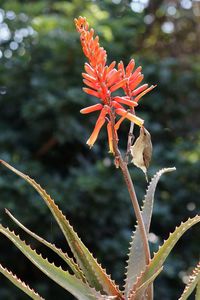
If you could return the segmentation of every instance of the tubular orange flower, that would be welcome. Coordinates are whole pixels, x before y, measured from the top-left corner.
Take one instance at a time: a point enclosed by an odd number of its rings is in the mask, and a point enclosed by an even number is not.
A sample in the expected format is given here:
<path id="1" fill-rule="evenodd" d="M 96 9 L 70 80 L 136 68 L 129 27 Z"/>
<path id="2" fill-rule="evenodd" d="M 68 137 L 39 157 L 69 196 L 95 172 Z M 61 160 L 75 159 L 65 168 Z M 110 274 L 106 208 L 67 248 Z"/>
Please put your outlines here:
<path id="1" fill-rule="evenodd" d="M 148 84 L 143 84 L 143 85 L 139 87 L 132 92 L 132 96 L 136 96 L 137 95 L 141 92 L 148 88 Z"/>
<path id="2" fill-rule="evenodd" d="M 131 107 L 134 107 L 138 105 L 138 103 L 134 101 L 129 100 L 129 97 L 121 97 L 117 96 L 113 98 L 114 100 L 114 101 L 127 105 Z"/>
<path id="3" fill-rule="evenodd" d="M 85 108 L 80 111 L 82 114 L 86 114 L 96 111 L 100 110 L 104 107 L 103 106 L 102 104 L 96 104 Z"/>
<path id="4" fill-rule="evenodd" d="M 97 120 L 95 127 L 92 134 L 88 140 L 87 143 L 90 147 L 92 147 L 96 140 L 100 131 L 102 126 L 104 125 L 105 121 L 105 117 L 107 113 L 107 109 L 105 108 L 104 107 L 101 111 L 101 112 L 98 119 Z"/>
<path id="5" fill-rule="evenodd" d="M 133 72 L 135 64 L 135 62 L 132 58 L 125 70 L 122 60 L 118 65 L 118 70 L 121 70 L 121 73 L 124 79 L 127 79 L 127 81 L 125 85 L 123 87 L 125 93 L 131 98 L 130 100 L 137 102 L 139 101 L 139 99 L 154 88 L 156 87 L 156 85 L 152 85 L 152 86 L 148 88 L 148 84 L 144 84 L 141 86 L 137 88 L 138 85 L 140 84 L 144 77 L 143 74 L 141 74 L 142 67 L 140 66 Z M 132 97 L 139 95 L 135 99 Z"/>
<path id="6" fill-rule="evenodd" d="M 89 94 L 98 98 L 100 98 L 100 97 L 99 93 L 94 90 L 93 90 L 89 88 L 83 88 L 83 91 L 87 93 L 88 94 Z"/>
<path id="7" fill-rule="evenodd" d="M 117 114 L 128 119 L 132 122 L 133 122 L 139 126 L 141 127 L 144 123 L 144 120 L 130 113 L 123 109 L 119 108 L 117 108 L 116 111 Z"/>
<path id="8" fill-rule="evenodd" d="M 113 145 L 113 141 L 112 130 L 111 122 L 109 121 L 107 125 L 108 140 L 109 148 L 111 153 L 114 153 Z"/>
<path id="9" fill-rule="evenodd" d="M 113 131 L 117 138 L 117 131 L 124 119 L 127 119 L 139 126 L 143 126 L 144 121 L 131 112 L 138 104 L 139 99 L 155 87 L 154 85 L 148 88 L 148 84 L 143 84 L 142 86 L 138 87 L 144 76 L 141 73 L 142 68 L 140 66 L 134 70 L 135 66 L 135 62 L 132 58 L 125 69 L 122 61 L 118 64 L 118 68 L 115 68 L 117 62 L 113 61 L 110 65 L 106 65 L 107 59 L 107 54 L 104 48 L 99 45 L 99 37 L 95 35 L 93 28 L 89 29 L 89 25 L 86 18 L 80 17 L 75 20 L 76 29 L 80 34 L 80 39 L 83 51 L 88 60 L 88 62 L 84 64 L 85 73 L 82 73 L 83 81 L 86 87 L 82 88 L 84 92 L 101 100 L 101 103 L 84 108 L 80 111 L 82 114 L 86 114 L 101 110 L 94 129 L 87 143 L 91 148 L 93 146 L 103 125 L 107 122 L 107 126 L 108 140 L 110 152 L 114 153 L 113 144 Z M 112 93 L 116 92 L 120 88 L 124 90 L 126 96 L 112 96 Z M 120 119 L 116 123 L 112 130 L 111 117 L 111 113 L 114 114 L 115 119 L 120 115 Z M 130 110 L 126 110 L 123 106 L 124 105 L 130 106 Z"/>
<path id="10" fill-rule="evenodd" d="M 134 100 L 136 102 L 138 102 L 140 99 L 142 97 L 147 93 L 156 87 L 156 85 L 153 85 L 151 86 L 138 95 Z"/>

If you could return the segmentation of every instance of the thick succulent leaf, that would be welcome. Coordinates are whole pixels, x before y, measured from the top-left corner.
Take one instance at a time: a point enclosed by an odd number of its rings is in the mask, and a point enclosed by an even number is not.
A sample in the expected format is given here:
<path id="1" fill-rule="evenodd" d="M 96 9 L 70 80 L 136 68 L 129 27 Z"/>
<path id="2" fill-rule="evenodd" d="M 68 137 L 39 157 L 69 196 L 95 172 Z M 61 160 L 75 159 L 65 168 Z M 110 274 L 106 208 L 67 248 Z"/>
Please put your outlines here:
<path id="1" fill-rule="evenodd" d="M 175 166 L 171 168 L 164 168 L 160 170 L 155 174 L 150 183 L 147 189 L 146 194 L 143 201 L 142 210 L 142 215 L 146 230 L 147 233 L 149 233 L 149 230 L 152 216 L 154 201 L 154 197 L 157 185 L 160 179 L 160 178 L 163 174 L 171 172 L 176 170 Z"/>
<path id="2" fill-rule="evenodd" d="M 192 273 L 189 277 L 189 279 L 187 285 L 186 285 L 184 290 L 180 298 L 178 299 L 181 300 L 187 300 L 188 298 L 194 290 L 196 286 L 200 283 L 200 262 L 199 262 L 195 269 L 194 269 Z M 198 290 L 197 288 L 197 292 L 198 294 Z M 200 299 L 200 298 L 196 298 L 199 299 Z"/>
<path id="3" fill-rule="evenodd" d="M 43 298 L 37 293 L 26 284 L 22 281 L 15 275 L 10 271 L 5 268 L 0 264 L 0 272 L 6 277 L 16 286 L 29 296 L 31 299 L 38 300 L 44 300 L 44 298 Z"/>
<path id="4" fill-rule="evenodd" d="M 154 256 L 150 262 L 146 267 L 145 271 L 141 272 L 141 274 L 137 279 L 133 286 L 132 291 L 132 293 L 138 290 L 144 282 L 146 282 L 158 269 L 162 267 L 166 259 L 177 242 L 184 233 L 190 228 L 194 225 L 200 222 L 200 215 L 199 217 L 198 215 L 191 219 L 189 219 L 185 222 L 182 222 L 180 226 L 176 228 L 174 232 L 170 234 L 168 239 L 164 241 L 163 245 L 159 247 L 159 248 L 158 252 L 154 254 Z M 144 292 L 144 289 L 140 289 L 139 293 L 136 293 L 137 295 L 134 300 L 139 300 Z"/>
<path id="5" fill-rule="evenodd" d="M 34 264 L 44 273 L 62 287 L 73 295 L 78 299 L 83 300 L 94 300 L 101 296 L 97 292 L 88 286 L 79 279 L 65 271 L 60 267 L 55 266 L 54 264 L 45 259 L 39 254 L 19 238 L 19 236 L 16 236 L 14 232 L 12 232 L 8 229 L 0 225 L 0 232 L 13 242 L 18 249 Z"/>
<path id="6" fill-rule="evenodd" d="M 125 282 L 125 295 L 129 295 L 128 294 L 136 279 L 140 274 L 142 269 L 143 271 L 146 265 L 144 249 L 138 224 L 132 238 L 127 265 L 127 272 Z M 148 187 L 144 200 L 143 199 L 142 215 L 146 231 L 148 236 L 150 226 L 153 208 L 155 191 L 159 180 L 162 174 L 176 170 L 173 168 L 164 168 L 157 172 L 151 181 Z"/>
<path id="7" fill-rule="evenodd" d="M 55 203 L 53 199 L 48 195 L 44 189 L 32 179 L 28 176 L 17 170 L 4 161 L 0 161 L 3 164 L 8 168 L 31 184 L 41 196 L 49 208 L 61 229 L 71 249 L 72 253 L 73 253 L 89 284 L 92 287 L 99 291 L 104 292 L 111 296 L 116 296 L 120 299 L 122 299 L 122 295 L 118 288 L 115 284 L 106 273 L 98 263 L 96 260 L 86 247 L 73 229 L 69 222 Z"/>
<path id="8" fill-rule="evenodd" d="M 197 284 L 196 292 L 195 296 L 195 300 L 199 300 L 200 298 L 200 278 Z"/>
<path id="9" fill-rule="evenodd" d="M 102 295 L 101 298 L 96 299 L 99 300 L 117 300 L 118 299 L 117 296 L 112 296 Z"/>
<path id="10" fill-rule="evenodd" d="M 143 290 L 147 289 L 150 284 L 154 281 L 161 272 L 163 269 L 163 267 L 162 267 L 156 271 L 152 276 L 139 287 L 138 288 L 138 289 L 134 291 L 130 291 L 128 300 L 134 300 L 137 294 L 138 293 L 142 290 Z"/>
<path id="11" fill-rule="evenodd" d="M 21 223 L 6 209 L 7 210 L 5 210 L 9 217 L 21 228 L 27 233 L 34 238 L 49 248 L 62 258 L 68 265 L 74 273 L 76 276 L 78 278 L 84 281 L 85 281 L 85 279 L 84 275 L 78 266 L 73 260 L 73 259 L 69 257 L 67 253 L 63 253 L 61 249 L 58 248 L 54 245 L 50 243 L 36 234 L 31 231 L 27 228 Z"/>

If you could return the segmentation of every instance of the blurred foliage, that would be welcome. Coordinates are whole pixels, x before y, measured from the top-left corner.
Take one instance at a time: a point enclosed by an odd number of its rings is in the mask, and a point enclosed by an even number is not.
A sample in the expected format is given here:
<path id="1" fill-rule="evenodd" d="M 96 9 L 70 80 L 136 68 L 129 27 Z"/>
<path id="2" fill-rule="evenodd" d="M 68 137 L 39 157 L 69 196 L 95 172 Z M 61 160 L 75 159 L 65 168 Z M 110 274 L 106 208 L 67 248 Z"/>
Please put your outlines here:
<path id="1" fill-rule="evenodd" d="M 127 192 L 124 186 L 120 172 L 113 167 L 112 157 L 107 153 L 106 136 L 103 131 L 93 149 L 89 150 L 85 143 L 94 125 L 95 116 L 86 118 L 78 113 L 81 108 L 96 101 L 81 91 L 82 83 L 81 75 L 85 59 L 82 54 L 78 36 L 74 28 L 73 19 L 80 15 L 86 16 L 91 25 L 97 30 L 103 46 L 107 49 L 109 60 L 128 62 L 133 57 L 143 66 L 145 81 L 151 84 L 158 84 L 157 88 L 143 99 L 138 109 L 138 115 L 145 118 L 146 126 L 152 135 L 154 152 L 150 175 L 162 167 L 177 166 L 177 171 L 162 178 L 157 194 L 152 227 L 152 250 L 156 249 L 158 240 L 163 240 L 182 219 L 195 215 L 199 209 L 200 145 L 199 114 L 200 62 L 199 52 L 200 48 L 200 2 L 196 0 L 144 1 L 113 0 L 97 1 L 30 1 L 0 0 L 0 104 L 1 108 L 0 129 L 0 156 L 40 182 L 55 199 L 88 246 L 118 282 L 122 284 L 128 245 L 135 221 Z M 62 247 L 67 248 L 47 209 L 35 193 L 22 181 L 1 168 L 0 185 L 0 219 L 3 223 L 5 219 L 4 208 L 10 209 L 16 217 L 33 230 Z M 199 255 L 198 242 L 199 229 L 195 228 L 181 240 L 168 260 L 164 272 L 156 282 L 155 299 L 175 299 L 179 296 L 190 267 L 195 265 Z M 71 299 L 31 265 L 11 244 L 1 237 L 0 242 L 0 261 L 38 290 L 48 299 L 62 298 Z M 1 277 L 0 299 L 28 299 L 5 279 Z M 142 172 L 130 167 L 139 197 L 142 201 L 146 185 Z M 127 133 L 129 122 L 120 131 L 121 144 L 123 148 L 126 142 L 123 138 Z M 31 241 L 34 247 L 45 254 L 44 249 L 35 242 Z"/>

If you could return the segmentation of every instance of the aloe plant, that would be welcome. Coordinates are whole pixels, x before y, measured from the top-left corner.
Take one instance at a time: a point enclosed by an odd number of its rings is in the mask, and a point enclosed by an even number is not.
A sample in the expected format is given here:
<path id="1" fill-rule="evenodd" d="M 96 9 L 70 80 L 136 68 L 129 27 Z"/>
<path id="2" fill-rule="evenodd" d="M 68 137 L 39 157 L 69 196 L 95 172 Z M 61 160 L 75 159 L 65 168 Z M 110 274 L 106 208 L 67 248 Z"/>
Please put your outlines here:
<path id="1" fill-rule="evenodd" d="M 155 87 L 145 84 L 137 88 L 138 84 L 142 81 L 141 66 L 134 70 L 135 63 L 132 59 L 126 68 L 121 61 L 116 70 L 114 61 L 108 66 L 106 62 L 107 56 L 106 52 L 99 44 L 98 36 L 94 38 L 94 30 L 90 28 L 85 18 L 80 17 L 75 20 L 76 27 L 79 33 L 83 50 L 89 62 L 85 64 L 84 83 L 90 88 L 84 88 L 85 92 L 101 99 L 101 103 L 82 109 L 81 112 L 85 114 L 95 111 L 100 111 L 94 130 L 86 143 L 92 148 L 103 125 L 107 121 L 107 128 L 109 147 L 110 152 L 114 159 L 115 166 L 121 170 L 128 191 L 132 202 L 137 221 L 136 227 L 131 239 L 125 275 L 125 288 L 120 289 L 93 255 L 87 248 L 74 230 L 70 223 L 51 197 L 34 179 L 16 169 L 5 161 L 1 160 L 1 164 L 29 183 L 36 191 L 49 209 L 60 228 L 71 250 L 73 258 L 29 229 L 12 215 L 11 211 L 5 210 L 10 219 L 29 235 L 58 255 L 69 268 L 70 272 L 66 271 L 52 263 L 34 250 L 14 232 L 0 224 L 0 232 L 5 236 L 39 269 L 61 287 L 78 299 L 83 300 L 107 300 L 111 299 L 122 300 L 153 300 L 153 283 L 164 267 L 165 261 L 180 238 L 185 232 L 200 221 L 200 216 L 195 216 L 181 223 L 169 236 L 159 248 L 157 252 L 151 255 L 149 247 L 148 238 L 152 215 L 156 188 L 160 178 L 164 174 L 175 170 L 175 168 L 165 168 L 158 171 L 149 183 L 142 207 L 140 208 L 128 167 L 130 157 L 132 156 L 132 162 L 144 172 L 147 179 L 147 169 L 151 159 L 152 147 L 150 133 L 145 129 L 143 120 L 135 115 L 135 109 L 140 98 Z M 200 264 L 194 270 L 179 300 L 186 300 L 196 287 L 196 300 L 200 300 Z M 0 272 L 32 299 L 45 299 L 0 264 Z M 131 121 L 127 144 L 127 150 L 124 158 L 119 149 L 119 142 L 117 133 L 122 123 L 126 118 Z M 140 135 L 134 143 L 132 136 L 134 124 L 140 126 Z M 124 90 L 125 96 L 112 96 L 120 87 Z M 129 110 L 125 109 L 123 105 L 129 105 Z"/>

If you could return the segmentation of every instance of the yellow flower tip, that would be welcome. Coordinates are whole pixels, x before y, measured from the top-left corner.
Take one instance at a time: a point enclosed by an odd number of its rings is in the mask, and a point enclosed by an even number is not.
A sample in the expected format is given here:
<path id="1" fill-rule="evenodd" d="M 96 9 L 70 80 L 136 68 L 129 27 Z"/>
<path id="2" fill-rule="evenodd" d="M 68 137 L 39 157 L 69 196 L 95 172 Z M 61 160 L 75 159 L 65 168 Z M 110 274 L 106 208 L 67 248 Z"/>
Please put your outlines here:
<path id="1" fill-rule="evenodd" d="M 90 149 L 94 146 L 93 145 L 90 141 L 90 139 L 88 139 L 86 143 L 89 147 Z"/>
<path id="2" fill-rule="evenodd" d="M 135 120 L 135 124 L 136 124 L 140 127 L 144 127 L 144 120 L 138 117 L 137 118 L 137 123 Z"/>
<path id="3" fill-rule="evenodd" d="M 82 32 L 84 30 L 88 30 L 89 26 L 89 25 L 85 17 L 83 17 L 79 16 L 77 20 L 76 17 L 74 20 L 76 28 L 78 32 Z"/>
<path id="4" fill-rule="evenodd" d="M 114 155 L 114 151 L 109 150 L 108 153 L 112 155 Z"/>
<path id="5" fill-rule="evenodd" d="M 141 127 L 144 123 L 144 120 L 129 112 L 123 109 L 119 109 L 121 108 L 117 109 L 116 108 L 116 113 L 121 116 L 123 117 L 117 122 L 121 122 L 119 124 L 119 126 L 124 119 L 125 118 L 129 119 L 132 122 Z M 118 123 L 116 123 L 116 127 L 118 127 Z"/>

